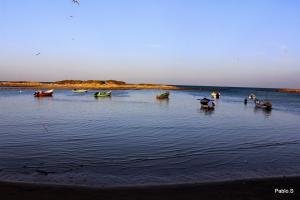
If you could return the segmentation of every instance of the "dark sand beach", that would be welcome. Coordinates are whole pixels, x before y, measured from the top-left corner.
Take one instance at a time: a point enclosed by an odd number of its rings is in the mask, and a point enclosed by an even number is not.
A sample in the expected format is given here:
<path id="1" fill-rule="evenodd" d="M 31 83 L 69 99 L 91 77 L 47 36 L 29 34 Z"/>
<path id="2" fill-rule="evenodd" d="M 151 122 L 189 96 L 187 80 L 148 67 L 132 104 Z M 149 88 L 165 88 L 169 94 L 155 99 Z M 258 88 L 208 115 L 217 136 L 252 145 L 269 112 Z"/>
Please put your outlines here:
<path id="1" fill-rule="evenodd" d="M 18 200 L 20 199 L 43 200 L 54 199 L 58 200 L 63 199 L 70 199 L 79 200 L 83 199 L 87 200 L 104 199 L 118 199 L 122 200 L 145 199 L 149 200 L 184 199 L 211 199 L 222 200 L 226 199 L 230 200 L 239 199 L 243 199 L 256 200 L 261 199 L 265 200 L 268 199 L 272 200 L 277 199 L 300 199 L 300 195 L 299 191 L 300 187 L 300 177 L 285 177 L 281 178 L 254 179 L 220 182 L 192 184 L 178 185 L 156 186 L 119 187 L 113 188 L 105 188 L 70 186 L 36 184 L 24 183 L 18 183 L 0 182 L 0 199 Z M 275 192 L 276 189 L 284 189 L 289 192 L 293 190 L 293 193 L 280 193 L 280 191 Z"/>

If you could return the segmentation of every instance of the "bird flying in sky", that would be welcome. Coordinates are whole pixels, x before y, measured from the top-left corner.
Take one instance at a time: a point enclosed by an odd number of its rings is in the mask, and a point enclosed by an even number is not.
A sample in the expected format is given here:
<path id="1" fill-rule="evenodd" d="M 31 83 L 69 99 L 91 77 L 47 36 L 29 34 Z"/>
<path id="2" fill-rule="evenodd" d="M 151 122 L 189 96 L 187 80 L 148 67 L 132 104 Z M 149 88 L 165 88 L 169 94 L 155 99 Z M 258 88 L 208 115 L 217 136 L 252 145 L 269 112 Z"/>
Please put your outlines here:
<path id="1" fill-rule="evenodd" d="M 41 54 L 39 51 L 38 53 L 34 54 L 37 56 Z"/>
<path id="2" fill-rule="evenodd" d="M 73 3 L 77 3 L 79 6 L 79 0 L 72 0 Z"/>

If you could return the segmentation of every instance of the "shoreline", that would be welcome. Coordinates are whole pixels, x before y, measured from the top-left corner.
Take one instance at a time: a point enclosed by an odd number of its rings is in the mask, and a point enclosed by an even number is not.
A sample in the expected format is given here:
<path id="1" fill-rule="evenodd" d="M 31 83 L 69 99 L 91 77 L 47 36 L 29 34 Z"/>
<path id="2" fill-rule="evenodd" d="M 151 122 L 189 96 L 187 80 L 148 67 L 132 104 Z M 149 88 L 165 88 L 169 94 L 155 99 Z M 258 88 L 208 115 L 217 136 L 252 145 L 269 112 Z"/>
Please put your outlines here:
<path id="1" fill-rule="evenodd" d="M 147 89 L 168 90 L 182 90 L 181 88 L 174 86 L 169 85 L 151 84 L 137 84 L 119 83 L 119 81 L 112 82 L 108 81 L 98 82 L 99 81 L 90 82 L 84 81 L 81 83 L 76 83 L 78 82 L 71 83 L 66 81 L 66 83 L 62 82 L 45 83 L 39 82 L 0 82 L 0 89 L 7 88 L 29 89 L 83 89 L 96 90 L 100 89 L 107 90 L 136 90 Z"/>
<path id="2" fill-rule="evenodd" d="M 300 176 L 295 177 L 286 177 L 264 178 L 238 180 L 215 182 L 194 183 L 186 184 L 162 185 L 152 185 L 113 187 L 94 187 L 82 186 L 60 185 L 34 183 L 12 182 L 0 181 L 0 199 L 7 199 L 61 199 L 121 199 L 125 200 L 138 199 L 154 199 L 158 200 L 163 199 L 234 199 L 300 199 Z M 275 189 L 293 189 L 295 193 L 275 193 Z"/>
<path id="3" fill-rule="evenodd" d="M 186 86 L 169 85 L 157 84 L 143 84 L 145 83 L 137 84 L 133 84 L 127 83 L 120 81 L 111 80 L 107 81 L 82 81 L 66 80 L 68 81 L 46 82 L 17 81 L 9 82 L 11 81 L 0 81 L 0 90 L 19 89 L 25 90 L 28 89 L 37 90 L 46 89 L 44 90 L 51 89 L 63 90 L 66 89 L 76 89 L 99 90 L 202 90 L 209 91 L 218 89 L 223 86 L 204 86 L 201 88 L 195 88 L 195 86 L 190 86 L 186 85 Z M 298 94 L 300 93 L 300 89 L 278 88 L 272 88 L 275 92 L 286 93 L 291 93 Z M 76 83 L 80 81 L 82 83 Z"/>
<path id="4" fill-rule="evenodd" d="M 300 89 L 278 89 L 279 92 L 286 93 L 300 93 Z"/>

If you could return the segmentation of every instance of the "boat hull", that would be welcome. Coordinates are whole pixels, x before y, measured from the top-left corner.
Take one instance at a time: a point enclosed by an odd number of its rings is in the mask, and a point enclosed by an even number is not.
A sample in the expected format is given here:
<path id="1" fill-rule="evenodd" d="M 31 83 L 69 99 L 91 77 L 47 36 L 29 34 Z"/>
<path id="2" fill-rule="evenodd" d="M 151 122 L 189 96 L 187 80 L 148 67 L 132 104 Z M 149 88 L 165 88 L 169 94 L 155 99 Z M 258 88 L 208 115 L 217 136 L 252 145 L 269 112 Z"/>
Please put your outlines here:
<path id="1" fill-rule="evenodd" d="M 162 99 L 168 99 L 169 97 L 169 93 L 167 92 L 168 93 L 164 93 L 156 96 L 156 98 L 161 100 Z"/>
<path id="2" fill-rule="evenodd" d="M 36 91 L 34 94 L 35 97 L 49 97 L 53 96 L 53 91 L 55 90 L 51 89 L 53 90 L 43 91 Z"/>
<path id="3" fill-rule="evenodd" d="M 94 95 L 94 97 L 111 97 L 111 92 L 96 92 Z"/>
<path id="4" fill-rule="evenodd" d="M 213 107 L 206 105 L 202 105 L 201 103 L 201 107 L 202 109 L 213 110 L 215 106 L 211 106 Z"/>
<path id="5" fill-rule="evenodd" d="M 272 103 L 269 101 L 256 101 L 255 104 L 256 107 L 259 108 L 267 110 L 271 110 L 272 108 Z"/>
<path id="6" fill-rule="evenodd" d="M 201 108 L 206 109 L 214 109 L 215 105 L 215 103 L 213 102 L 214 101 L 206 98 L 204 98 L 200 100 Z"/>
<path id="7" fill-rule="evenodd" d="M 34 96 L 37 97 L 52 97 L 53 95 L 53 93 L 49 93 L 37 92 L 39 93 L 35 93 Z"/>
<path id="8" fill-rule="evenodd" d="M 88 90 L 71 90 L 75 93 L 84 93 L 88 92 Z"/>

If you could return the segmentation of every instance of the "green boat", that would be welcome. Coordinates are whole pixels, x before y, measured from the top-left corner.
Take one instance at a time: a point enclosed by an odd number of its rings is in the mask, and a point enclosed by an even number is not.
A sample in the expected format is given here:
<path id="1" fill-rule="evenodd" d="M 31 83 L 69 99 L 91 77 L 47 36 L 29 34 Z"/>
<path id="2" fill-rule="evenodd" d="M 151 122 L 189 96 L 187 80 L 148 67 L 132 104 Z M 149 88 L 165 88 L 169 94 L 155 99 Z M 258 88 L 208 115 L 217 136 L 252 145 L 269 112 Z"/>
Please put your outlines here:
<path id="1" fill-rule="evenodd" d="M 161 94 L 156 96 L 157 99 L 168 99 L 169 97 L 169 92 L 166 92 Z"/>
<path id="2" fill-rule="evenodd" d="M 110 97 L 112 92 L 110 91 L 103 91 L 101 92 L 97 92 L 93 95 L 96 97 Z"/>
<path id="3" fill-rule="evenodd" d="M 88 90 L 82 89 L 73 89 L 72 91 L 75 93 L 84 93 L 88 92 Z"/>

